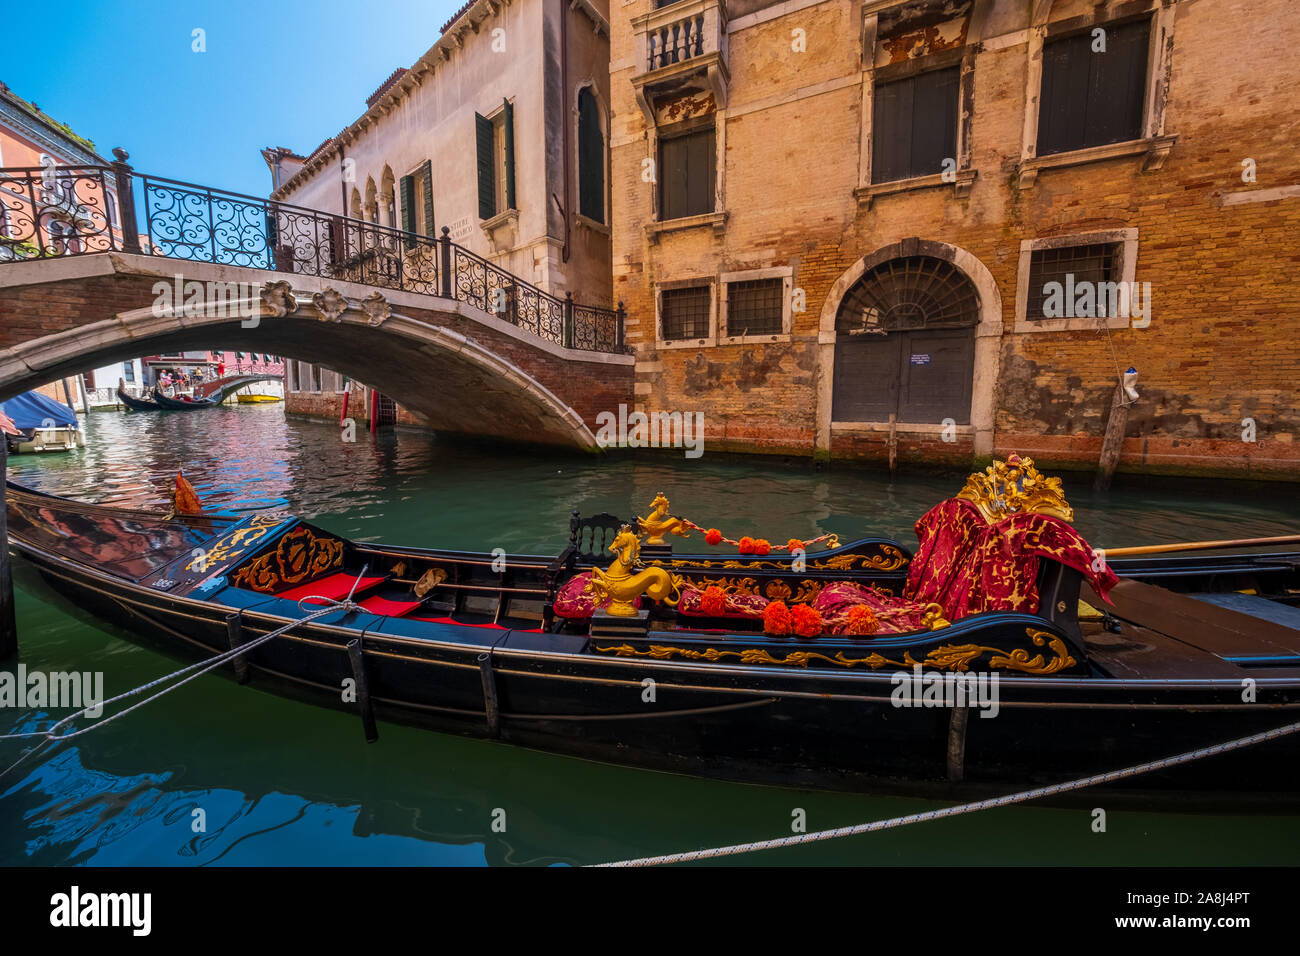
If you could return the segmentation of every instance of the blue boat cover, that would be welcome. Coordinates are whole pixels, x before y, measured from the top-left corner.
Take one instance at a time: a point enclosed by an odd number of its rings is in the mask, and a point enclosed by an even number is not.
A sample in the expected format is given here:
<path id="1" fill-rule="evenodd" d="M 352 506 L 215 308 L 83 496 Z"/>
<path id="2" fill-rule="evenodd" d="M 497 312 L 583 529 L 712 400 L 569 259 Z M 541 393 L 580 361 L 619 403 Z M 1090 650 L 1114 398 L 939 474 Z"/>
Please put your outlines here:
<path id="1" fill-rule="evenodd" d="M 67 406 L 35 391 L 30 391 L 0 403 L 0 408 L 14 423 L 17 428 L 24 431 L 35 428 L 68 426 L 76 428 L 78 424 L 75 413 Z"/>

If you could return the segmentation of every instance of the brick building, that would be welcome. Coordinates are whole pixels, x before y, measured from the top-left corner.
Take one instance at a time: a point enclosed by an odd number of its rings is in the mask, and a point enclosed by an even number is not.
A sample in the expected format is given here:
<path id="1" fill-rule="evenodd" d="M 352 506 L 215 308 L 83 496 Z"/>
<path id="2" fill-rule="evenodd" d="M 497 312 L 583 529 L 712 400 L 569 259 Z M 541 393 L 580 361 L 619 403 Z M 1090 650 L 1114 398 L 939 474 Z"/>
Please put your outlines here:
<path id="1" fill-rule="evenodd" d="M 1055 467 L 1096 465 L 1118 376 L 1131 365 L 1139 371 L 1138 400 L 1130 406 L 1121 470 L 1299 476 L 1300 309 L 1293 279 L 1300 256 L 1300 115 L 1290 81 L 1300 72 L 1300 20 L 1288 0 L 785 0 L 632 0 L 611 6 L 611 159 L 614 295 L 627 303 L 639 410 L 704 411 L 708 448 L 850 458 L 899 459 L 960 463 L 1015 450 Z"/>

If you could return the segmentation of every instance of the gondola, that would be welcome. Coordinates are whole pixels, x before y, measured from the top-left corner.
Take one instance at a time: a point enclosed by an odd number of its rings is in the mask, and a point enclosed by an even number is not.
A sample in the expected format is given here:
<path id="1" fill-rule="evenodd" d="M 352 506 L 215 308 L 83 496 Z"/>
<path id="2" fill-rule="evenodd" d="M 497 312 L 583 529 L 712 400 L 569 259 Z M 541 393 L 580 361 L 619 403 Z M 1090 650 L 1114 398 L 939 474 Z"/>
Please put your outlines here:
<path id="1" fill-rule="evenodd" d="M 120 384 L 116 392 L 118 399 L 128 410 L 135 411 L 157 411 L 161 410 L 161 406 L 156 402 L 152 400 L 133 397 L 126 393 L 123 387 Z"/>
<path id="2" fill-rule="evenodd" d="M 186 396 L 176 398 L 165 395 L 155 386 L 152 393 L 154 402 L 163 410 L 192 410 L 215 407 L 219 405 L 221 401 L 210 398 L 197 399 Z"/>
<path id="3" fill-rule="evenodd" d="M 765 784 L 962 798 L 1075 779 L 1276 728 L 1300 712 L 1300 551 L 1104 559 L 1075 532 L 1059 480 L 1040 476 L 1030 459 L 1010 457 L 971 477 L 957 495 L 921 516 L 915 554 L 898 541 L 874 537 L 808 554 L 677 554 L 656 541 L 667 522 L 572 519 L 570 544 L 556 556 L 494 554 L 353 542 L 285 513 L 215 516 L 177 506 L 168 514 L 73 502 L 9 484 L 10 543 L 76 606 L 184 657 L 211 657 L 348 599 L 354 604 L 302 623 L 237 659 L 230 673 L 279 692 L 379 718 L 615 763 Z M 1116 795 L 1296 805 L 1300 744 L 1292 736 L 1111 784 Z"/>

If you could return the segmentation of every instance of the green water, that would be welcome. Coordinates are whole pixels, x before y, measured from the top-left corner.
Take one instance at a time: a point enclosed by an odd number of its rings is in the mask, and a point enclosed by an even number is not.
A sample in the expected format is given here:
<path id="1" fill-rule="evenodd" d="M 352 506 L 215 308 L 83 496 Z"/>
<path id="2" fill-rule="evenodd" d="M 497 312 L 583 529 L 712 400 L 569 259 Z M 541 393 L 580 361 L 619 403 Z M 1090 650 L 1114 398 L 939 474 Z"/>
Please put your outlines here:
<path id="1" fill-rule="evenodd" d="M 0 864 L 189 865 L 303 864 L 494 865 L 579 864 L 782 836 L 800 809 L 812 831 L 937 807 L 926 801 L 760 788 L 626 769 L 384 724 L 377 744 L 367 745 L 356 717 L 290 701 L 213 674 L 134 714 L 36 757 L 0 779 Z M 285 507 L 348 536 L 403 544 L 553 553 L 564 543 L 570 509 L 630 515 L 663 490 L 676 511 L 734 537 L 750 533 L 778 541 L 835 531 L 844 539 L 880 533 L 912 543 L 911 524 L 925 509 L 961 486 L 959 475 L 898 480 L 870 472 L 703 458 L 603 459 L 467 450 L 406 430 L 344 444 L 333 426 L 286 419 L 279 404 L 168 414 L 93 413 L 82 452 L 11 457 L 10 476 L 43 490 L 92 500 L 158 507 L 179 465 L 211 507 L 233 510 Z M 1300 861 L 1300 817 L 1256 812 L 1234 816 L 1108 809 L 1106 833 L 1092 832 L 1092 810 L 1020 807 L 745 857 L 733 862 L 781 864 L 1294 864 Z M 1295 488 L 1146 484 L 1094 498 L 1081 477 L 1066 477 L 1079 528 L 1092 543 L 1111 547 L 1182 539 L 1280 534 L 1297 526 Z M 102 671 L 108 696 L 176 669 L 172 658 L 131 644 L 52 595 L 20 560 L 15 563 L 21 659 L 29 669 Z M 32 728 L 54 713 L 0 709 L 0 734 Z M 0 741 L 0 770 L 24 752 L 14 741 Z"/>

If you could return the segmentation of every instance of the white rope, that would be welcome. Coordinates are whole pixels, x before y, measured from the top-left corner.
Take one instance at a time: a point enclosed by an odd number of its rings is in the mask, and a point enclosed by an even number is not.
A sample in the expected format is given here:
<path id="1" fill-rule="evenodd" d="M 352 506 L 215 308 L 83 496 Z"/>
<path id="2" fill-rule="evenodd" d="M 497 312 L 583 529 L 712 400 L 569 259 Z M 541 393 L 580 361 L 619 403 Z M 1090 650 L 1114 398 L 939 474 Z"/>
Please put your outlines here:
<path id="1" fill-rule="evenodd" d="M 304 610 L 303 603 L 309 601 L 324 604 L 325 606 L 260 637 L 127 691 L 105 701 L 90 705 L 43 730 L 13 734 L 0 735 L 0 740 L 43 738 L 43 742 L 0 773 L 1 778 L 48 743 L 68 740 L 101 728 L 157 699 L 238 656 L 244 654 L 298 626 L 339 611 L 363 610 L 351 600 L 369 565 L 363 568 L 344 599 L 334 600 L 318 595 L 305 596 L 297 602 L 299 609 Z M 72 721 L 87 714 L 88 710 L 101 708 L 132 697 L 187 674 L 183 679 L 132 705 L 119 712 L 81 729 L 64 734 L 56 733 L 60 728 Z"/>
<path id="2" fill-rule="evenodd" d="M 856 825 L 748 843 L 598 864 L 597 867 L 642 867 L 724 857 L 827 840 L 889 829 L 1027 801 L 1080 789 L 1190 762 L 1194 760 L 1246 747 L 1300 731 L 1300 721 L 1268 731 L 1194 751 L 1102 774 L 986 800 Z"/>

